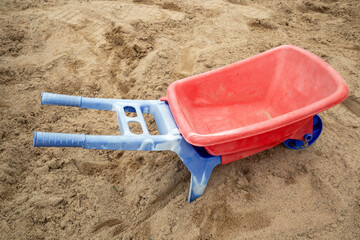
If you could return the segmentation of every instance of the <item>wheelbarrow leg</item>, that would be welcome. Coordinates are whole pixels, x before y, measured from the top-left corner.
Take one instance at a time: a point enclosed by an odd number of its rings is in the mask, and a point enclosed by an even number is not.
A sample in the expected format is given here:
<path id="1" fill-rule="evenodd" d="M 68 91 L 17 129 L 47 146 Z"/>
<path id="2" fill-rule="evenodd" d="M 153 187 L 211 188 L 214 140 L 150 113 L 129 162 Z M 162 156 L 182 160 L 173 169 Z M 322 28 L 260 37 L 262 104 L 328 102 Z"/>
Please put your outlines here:
<path id="1" fill-rule="evenodd" d="M 199 166 L 199 167 L 200 168 L 195 171 L 191 172 L 190 188 L 189 190 L 188 201 L 191 202 L 202 195 L 206 187 L 212 171 L 214 167 L 218 165 L 222 161 L 215 161 L 215 158 L 209 161 L 207 159 L 203 159 L 199 161 L 195 164 Z M 202 165 L 201 167 L 198 165 Z"/>
<path id="2" fill-rule="evenodd" d="M 191 173 L 190 188 L 188 197 L 188 201 L 191 202 L 202 195 L 206 187 L 212 171 L 214 167 L 221 163 L 221 156 L 213 156 L 208 154 L 204 148 L 192 146 L 183 139 L 180 142 L 180 148 L 176 149 L 175 151 L 182 160 L 187 168 Z"/>

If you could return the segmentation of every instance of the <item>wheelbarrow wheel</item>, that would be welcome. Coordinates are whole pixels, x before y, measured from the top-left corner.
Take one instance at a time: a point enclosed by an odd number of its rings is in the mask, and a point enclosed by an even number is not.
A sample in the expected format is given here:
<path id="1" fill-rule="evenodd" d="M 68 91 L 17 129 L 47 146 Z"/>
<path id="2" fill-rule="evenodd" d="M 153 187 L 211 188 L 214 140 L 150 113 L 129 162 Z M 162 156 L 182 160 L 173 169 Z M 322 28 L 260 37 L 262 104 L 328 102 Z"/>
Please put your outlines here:
<path id="1" fill-rule="evenodd" d="M 304 135 L 304 137 L 305 141 L 294 139 L 289 139 L 283 142 L 283 143 L 287 148 L 292 149 L 299 150 L 297 149 L 302 149 L 306 148 L 311 145 L 317 140 L 320 135 L 322 131 L 323 125 L 322 121 L 319 115 L 315 115 L 313 119 L 313 130 L 312 135 L 308 133 Z"/>

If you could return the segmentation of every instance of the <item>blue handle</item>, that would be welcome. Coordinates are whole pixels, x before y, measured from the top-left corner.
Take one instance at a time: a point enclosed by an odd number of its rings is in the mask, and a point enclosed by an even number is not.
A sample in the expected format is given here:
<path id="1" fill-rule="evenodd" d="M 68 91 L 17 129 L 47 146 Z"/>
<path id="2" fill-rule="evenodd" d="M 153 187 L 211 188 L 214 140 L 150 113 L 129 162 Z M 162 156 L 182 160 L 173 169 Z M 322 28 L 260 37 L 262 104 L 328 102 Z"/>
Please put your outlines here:
<path id="1" fill-rule="evenodd" d="M 85 134 L 75 134 L 57 133 L 39 132 L 35 131 L 34 133 L 33 146 L 36 147 L 83 147 L 85 143 Z"/>
<path id="2" fill-rule="evenodd" d="M 48 93 L 44 92 L 41 94 L 42 102 L 41 100 L 41 105 L 55 105 L 68 106 L 81 107 L 82 101 L 82 97 L 78 96 L 73 96 L 58 94 Z"/>

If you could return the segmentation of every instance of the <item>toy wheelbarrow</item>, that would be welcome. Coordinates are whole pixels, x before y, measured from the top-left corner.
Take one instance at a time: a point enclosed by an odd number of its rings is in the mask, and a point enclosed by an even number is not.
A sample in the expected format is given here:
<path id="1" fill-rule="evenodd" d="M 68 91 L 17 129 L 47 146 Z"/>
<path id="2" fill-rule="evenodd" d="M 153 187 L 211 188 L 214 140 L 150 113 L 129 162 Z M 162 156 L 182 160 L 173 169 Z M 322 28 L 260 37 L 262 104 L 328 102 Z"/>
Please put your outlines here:
<path id="1" fill-rule="evenodd" d="M 245 60 L 208 72 L 174 82 L 167 88 L 167 97 L 156 100 L 127 100 L 91 98 L 43 93 L 41 104 L 69 106 L 102 110 L 116 111 L 121 134 L 112 136 L 38 132 L 34 132 L 34 147 L 80 147 L 88 149 L 128 150 L 137 151 L 160 151 L 171 150 L 179 156 L 191 173 L 190 188 L 188 200 L 192 201 L 203 194 L 213 168 L 221 163 L 226 164 L 273 147 L 281 143 L 292 149 L 302 149 L 309 146 L 316 141 L 322 130 L 322 120 L 317 114 L 345 100 L 349 93 L 345 81 L 332 67 L 316 55 L 295 46 L 281 46 Z M 153 114 L 160 135 L 150 135 L 142 113 Z M 140 123 L 143 134 L 133 134 L 129 128 L 130 121 Z M 137 112 L 137 117 L 128 117 L 124 112 Z"/>

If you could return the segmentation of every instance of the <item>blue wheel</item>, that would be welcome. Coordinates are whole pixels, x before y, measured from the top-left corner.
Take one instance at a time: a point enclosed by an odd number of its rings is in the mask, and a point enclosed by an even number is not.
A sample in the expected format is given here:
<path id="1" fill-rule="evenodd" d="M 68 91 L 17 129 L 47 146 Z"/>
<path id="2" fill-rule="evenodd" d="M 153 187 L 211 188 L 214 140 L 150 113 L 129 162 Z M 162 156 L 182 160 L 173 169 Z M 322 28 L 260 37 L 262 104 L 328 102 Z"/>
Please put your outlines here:
<path id="1" fill-rule="evenodd" d="M 297 150 L 298 149 L 303 149 L 309 146 L 315 142 L 318 138 L 320 135 L 322 131 L 323 125 L 322 121 L 319 115 L 315 115 L 313 119 L 313 131 L 312 136 L 310 133 L 306 133 L 304 136 L 305 141 L 293 139 L 289 139 L 283 142 L 284 145 L 288 148 Z"/>

